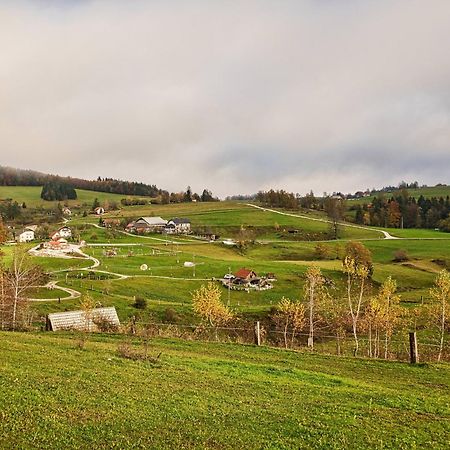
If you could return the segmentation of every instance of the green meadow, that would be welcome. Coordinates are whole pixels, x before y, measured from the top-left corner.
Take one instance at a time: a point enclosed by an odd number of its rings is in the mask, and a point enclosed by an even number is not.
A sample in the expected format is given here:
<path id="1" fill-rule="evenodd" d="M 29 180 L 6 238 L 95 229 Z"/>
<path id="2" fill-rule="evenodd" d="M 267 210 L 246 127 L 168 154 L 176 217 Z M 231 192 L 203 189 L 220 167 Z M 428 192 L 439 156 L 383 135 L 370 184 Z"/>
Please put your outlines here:
<path id="1" fill-rule="evenodd" d="M 97 227 L 98 217 L 75 217 L 69 224 L 79 230 L 80 237 L 89 244 L 83 250 L 101 263 L 97 270 L 112 273 L 108 275 L 96 272 L 87 277 L 93 261 L 82 259 L 34 258 L 36 262 L 42 265 L 46 271 L 53 272 L 52 279 L 83 294 L 88 293 L 102 305 L 115 305 L 122 321 L 138 312 L 132 307 L 135 297 L 147 298 L 148 306 L 145 315 L 161 321 L 167 308 L 175 309 L 181 323 L 189 323 L 196 320 L 190 307 L 192 292 L 206 282 L 245 267 L 255 270 L 258 274 L 275 273 L 277 278 L 272 290 L 245 292 L 223 290 L 223 297 L 242 318 L 265 317 L 283 296 L 295 299 L 303 299 L 304 275 L 308 267 L 314 264 L 320 267 L 326 277 L 335 284 L 335 295 L 342 295 L 344 279 L 340 261 L 344 247 L 349 240 L 360 240 L 371 250 L 374 263 L 374 289 L 389 276 L 396 278 L 404 306 L 418 305 L 427 300 L 436 274 L 444 267 L 450 266 L 450 235 L 426 230 L 387 230 L 405 238 L 387 240 L 376 230 L 341 226 L 341 239 L 336 241 L 322 240 L 330 225 L 322 222 L 255 209 L 241 202 L 221 202 L 129 207 L 110 213 L 106 217 L 134 219 L 140 216 L 189 217 L 194 226 L 218 230 L 223 237 L 214 243 L 195 239 L 191 236 L 168 236 L 160 234 L 137 236 Z M 79 300 L 69 300 L 60 302 L 42 302 L 32 305 L 40 316 L 46 313 L 76 307 Z M 317 233 L 328 252 L 326 259 L 319 259 L 316 250 L 317 242 L 303 240 L 282 231 L 289 228 L 304 233 Z M 230 237 L 249 229 L 255 232 L 250 236 L 254 241 L 243 248 L 229 247 L 222 243 L 223 238 Z M 395 254 L 400 250 L 407 254 L 408 262 L 394 263 Z M 184 262 L 195 262 L 195 268 L 185 267 Z M 115 249 L 116 255 L 109 258 L 107 251 Z M 319 213 L 310 218 L 324 218 Z M 116 273 L 127 277 L 121 280 Z"/>
<path id="2" fill-rule="evenodd" d="M 119 356 L 117 349 L 123 338 L 111 336 L 92 336 L 81 351 L 77 346 L 77 337 L 64 334 L 28 333 L 0 334 L 2 349 L 0 356 L 0 448 L 102 448 L 217 449 L 245 448 L 271 449 L 426 448 L 447 449 L 450 433 L 450 366 L 427 364 L 412 366 L 406 364 L 330 356 L 232 344 L 210 344 L 164 339 L 151 339 L 148 354 L 161 357 L 156 362 L 128 360 Z M 131 341 L 132 349 L 143 351 L 138 341 Z"/>

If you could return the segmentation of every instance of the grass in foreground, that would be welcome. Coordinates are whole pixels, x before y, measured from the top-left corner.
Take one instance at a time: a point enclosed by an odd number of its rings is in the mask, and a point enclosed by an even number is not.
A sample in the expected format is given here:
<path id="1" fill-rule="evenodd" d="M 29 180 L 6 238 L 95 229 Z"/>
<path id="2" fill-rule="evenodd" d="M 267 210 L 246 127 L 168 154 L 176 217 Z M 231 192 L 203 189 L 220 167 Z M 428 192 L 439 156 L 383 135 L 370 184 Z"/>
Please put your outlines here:
<path id="1" fill-rule="evenodd" d="M 78 350 L 69 335 L 0 333 L 0 447 L 15 448 L 238 448 L 446 448 L 450 435 L 450 365 L 411 366 L 398 363 L 339 358 L 228 344 L 209 344 L 171 340 L 156 340 L 151 342 L 151 354 L 163 353 L 158 365 L 119 358 L 116 353 L 118 338 L 99 335 L 91 338 L 84 350 Z"/>

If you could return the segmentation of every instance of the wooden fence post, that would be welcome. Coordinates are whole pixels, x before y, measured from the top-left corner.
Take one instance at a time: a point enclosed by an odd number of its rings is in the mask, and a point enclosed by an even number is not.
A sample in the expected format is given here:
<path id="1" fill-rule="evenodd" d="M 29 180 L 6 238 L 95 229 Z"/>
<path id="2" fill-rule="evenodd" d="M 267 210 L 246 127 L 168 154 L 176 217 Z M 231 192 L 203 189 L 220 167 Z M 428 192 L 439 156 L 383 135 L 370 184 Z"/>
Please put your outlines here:
<path id="1" fill-rule="evenodd" d="M 254 334 L 255 344 L 258 346 L 262 345 L 261 344 L 261 334 L 260 323 L 258 320 L 255 325 Z"/>
<path id="2" fill-rule="evenodd" d="M 418 350 L 416 332 L 410 332 L 409 334 L 410 354 L 410 363 L 413 364 L 417 363 L 419 360 Z"/>

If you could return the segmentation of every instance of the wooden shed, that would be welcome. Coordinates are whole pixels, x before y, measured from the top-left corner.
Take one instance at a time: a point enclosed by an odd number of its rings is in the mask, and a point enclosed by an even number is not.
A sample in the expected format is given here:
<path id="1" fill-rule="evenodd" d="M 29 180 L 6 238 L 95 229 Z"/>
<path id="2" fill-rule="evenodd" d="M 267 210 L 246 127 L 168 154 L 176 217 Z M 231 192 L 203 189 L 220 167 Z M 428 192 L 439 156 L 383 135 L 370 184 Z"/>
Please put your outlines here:
<path id="1" fill-rule="evenodd" d="M 69 311 L 58 313 L 51 313 L 47 315 L 46 326 L 47 331 L 77 330 L 84 331 L 101 331 L 105 328 L 114 329 L 120 327 L 120 322 L 115 307 L 105 307 L 103 308 L 97 308 L 93 309 L 88 312 L 82 310 L 74 311 Z"/>

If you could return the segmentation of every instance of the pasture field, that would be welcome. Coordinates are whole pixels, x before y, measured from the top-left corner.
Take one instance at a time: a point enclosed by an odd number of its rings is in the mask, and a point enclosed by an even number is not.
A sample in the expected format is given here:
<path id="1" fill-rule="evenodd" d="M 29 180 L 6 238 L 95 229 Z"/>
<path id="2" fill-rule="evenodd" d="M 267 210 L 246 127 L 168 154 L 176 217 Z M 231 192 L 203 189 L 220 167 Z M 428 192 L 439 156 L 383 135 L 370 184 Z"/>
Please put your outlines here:
<path id="1" fill-rule="evenodd" d="M 116 448 L 207 449 L 256 448 L 278 449 L 419 448 L 446 449 L 450 434 L 450 366 L 427 364 L 412 366 L 407 364 L 330 356 L 232 344 L 215 344 L 163 339 L 151 339 L 149 353 L 154 356 L 162 353 L 157 363 L 120 358 L 117 350 L 121 337 L 93 335 L 81 351 L 76 344 L 76 337 L 68 334 L 20 333 L 0 333 L 2 348 L 0 355 L 0 448 L 110 448 L 112 443 Z"/>
<path id="2" fill-rule="evenodd" d="M 160 216 L 168 220 L 175 217 L 187 217 L 191 220 L 193 229 L 217 234 L 222 237 L 238 237 L 243 230 L 247 232 L 249 237 L 261 240 L 299 240 L 304 241 L 330 239 L 330 224 L 326 222 L 327 218 L 324 214 L 309 211 L 297 213 L 282 210 L 266 211 L 252 207 L 242 202 L 213 202 L 211 203 L 200 203 L 136 206 L 128 207 L 106 214 L 104 218 L 117 218 L 129 221 L 146 216 Z M 351 226 L 340 226 L 339 235 L 341 239 L 382 239 L 382 234 L 374 229 L 355 227 Z M 82 218 L 78 216 L 71 221 L 75 225 L 98 223 L 98 219 L 91 216 Z M 295 235 L 288 231 L 296 231 Z"/>
<path id="3" fill-rule="evenodd" d="M 283 235 L 281 228 L 293 228 L 322 237 L 327 233 L 329 225 L 322 222 L 257 209 L 240 202 L 220 202 L 171 205 L 155 205 L 126 207 L 107 216 L 131 219 L 141 216 L 158 215 L 165 217 L 189 217 L 195 226 L 218 230 L 226 237 L 232 237 L 242 229 L 253 229 L 257 235 L 255 242 L 241 249 L 224 245 L 221 240 L 211 243 L 190 237 L 158 235 L 137 236 L 98 227 L 98 217 L 75 217 L 69 223 L 88 244 L 83 250 L 94 259 L 35 258 L 36 262 L 44 267 L 60 285 L 91 295 L 102 305 L 116 305 L 121 320 L 126 320 L 138 312 L 131 306 L 136 296 L 148 299 L 147 315 L 160 321 L 168 307 L 176 310 L 181 324 L 195 321 L 190 305 L 192 292 L 209 280 L 220 278 L 229 271 L 234 272 L 243 267 L 255 270 L 258 274 L 275 273 L 277 279 L 271 290 L 244 292 L 223 290 L 223 298 L 243 319 L 259 315 L 264 318 L 283 296 L 295 299 L 303 299 L 304 275 L 309 265 L 318 265 L 334 286 L 334 294 L 343 295 L 344 279 L 340 260 L 346 243 L 350 240 L 361 240 L 372 252 L 374 264 L 373 280 L 375 289 L 390 275 L 396 278 L 404 306 L 416 305 L 427 299 L 436 274 L 444 267 L 450 267 L 450 235 L 427 230 L 385 230 L 402 238 L 389 240 L 381 239 L 381 233 L 372 229 L 342 228 L 347 235 L 338 241 L 322 241 L 329 253 L 326 260 L 318 259 L 316 251 L 317 242 L 306 241 Z M 40 302 L 32 305 L 40 316 L 53 311 L 61 311 L 77 305 L 77 299 L 60 302 Z M 400 250 L 405 251 L 409 261 L 394 263 L 394 254 Z M 112 275 L 96 272 L 87 277 L 94 260 L 101 264 L 95 269 Z M 116 256 L 106 257 L 106 252 L 115 248 Z M 194 261 L 197 267 L 184 267 L 184 263 Z M 324 218 L 313 213 L 310 218 Z M 6 260 L 11 250 L 10 246 L 6 251 Z M 148 270 L 140 270 L 144 263 Z"/>

